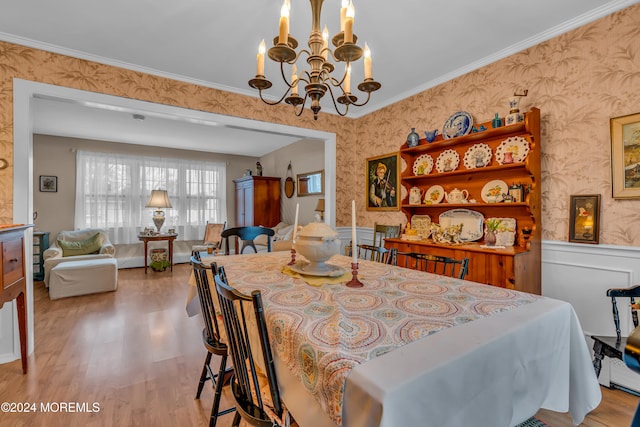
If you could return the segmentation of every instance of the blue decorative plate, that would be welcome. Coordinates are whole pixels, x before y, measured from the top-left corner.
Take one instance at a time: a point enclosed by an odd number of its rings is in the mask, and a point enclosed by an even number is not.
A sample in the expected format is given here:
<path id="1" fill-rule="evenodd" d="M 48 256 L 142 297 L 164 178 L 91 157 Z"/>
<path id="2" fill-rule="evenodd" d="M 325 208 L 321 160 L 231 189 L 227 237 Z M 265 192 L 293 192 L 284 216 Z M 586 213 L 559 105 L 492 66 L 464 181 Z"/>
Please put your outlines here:
<path id="1" fill-rule="evenodd" d="M 457 137 L 466 135 L 470 133 L 473 125 L 473 119 L 471 115 L 467 112 L 463 111 L 459 111 L 450 116 L 445 122 L 443 126 L 442 134 L 444 139 L 449 139 Z"/>

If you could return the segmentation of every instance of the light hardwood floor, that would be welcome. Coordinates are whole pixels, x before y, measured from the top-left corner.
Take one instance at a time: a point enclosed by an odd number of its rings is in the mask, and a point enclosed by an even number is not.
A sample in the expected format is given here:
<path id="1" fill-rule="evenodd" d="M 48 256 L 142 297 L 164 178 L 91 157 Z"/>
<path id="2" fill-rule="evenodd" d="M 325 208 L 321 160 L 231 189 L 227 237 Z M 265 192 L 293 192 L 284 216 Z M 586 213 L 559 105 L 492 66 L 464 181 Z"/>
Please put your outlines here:
<path id="1" fill-rule="evenodd" d="M 120 270 L 118 291 L 51 301 L 42 283 L 37 281 L 34 292 L 35 351 L 29 358 L 30 372 L 22 376 L 20 360 L 0 365 L 0 402 L 36 404 L 36 413 L 0 413 L 0 426 L 207 426 L 212 400 L 212 388 L 207 384 L 200 400 L 194 400 L 196 388 L 205 354 L 201 341 L 201 321 L 199 316 L 190 318 L 186 315 L 185 306 L 190 269 L 187 264 L 174 266 L 173 272 L 150 272 L 145 276 L 143 269 Z M 639 399 L 622 391 L 603 389 L 603 402 L 588 416 L 583 425 L 587 427 L 628 427 Z M 67 402 L 87 403 L 91 408 L 94 402 L 99 405 L 99 412 L 41 412 L 41 403 L 54 410 Z M 540 411 L 537 417 L 554 427 L 572 426 L 568 414 Z M 218 422 L 219 427 L 229 427 L 234 415 L 224 415 Z M 230 400 L 227 387 L 220 407 L 228 407 Z"/>

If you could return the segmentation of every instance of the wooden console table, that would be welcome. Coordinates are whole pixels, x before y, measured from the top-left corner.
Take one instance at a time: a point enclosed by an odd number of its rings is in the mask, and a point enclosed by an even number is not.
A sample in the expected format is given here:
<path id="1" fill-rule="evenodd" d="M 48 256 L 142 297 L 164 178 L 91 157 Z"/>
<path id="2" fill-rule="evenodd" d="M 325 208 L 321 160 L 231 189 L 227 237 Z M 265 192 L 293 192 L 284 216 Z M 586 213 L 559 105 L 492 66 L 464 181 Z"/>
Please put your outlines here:
<path id="1" fill-rule="evenodd" d="M 144 241 L 144 262 L 145 274 L 147 274 L 148 260 L 148 242 L 153 241 L 168 241 L 168 253 L 170 265 L 170 269 L 172 272 L 173 262 L 173 244 L 174 240 L 178 237 L 178 234 L 159 234 L 151 236 L 143 235 L 138 235 L 139 240 Z"/>
<path id="2" fill-rule="evenodd" d="M 33 226 L 31 225 L 16 224 L 12 225 L 0 225 L 0 244 L 2 251 L 1 271 L 0 308 L 6 303 L 16 298 L 19 330 L 22 368 L 23 374 L 26 374 L 28 370 L 27 357 L 27 330 L 26 299 L 26 287 L 24 253 L 24 230 Z"/>

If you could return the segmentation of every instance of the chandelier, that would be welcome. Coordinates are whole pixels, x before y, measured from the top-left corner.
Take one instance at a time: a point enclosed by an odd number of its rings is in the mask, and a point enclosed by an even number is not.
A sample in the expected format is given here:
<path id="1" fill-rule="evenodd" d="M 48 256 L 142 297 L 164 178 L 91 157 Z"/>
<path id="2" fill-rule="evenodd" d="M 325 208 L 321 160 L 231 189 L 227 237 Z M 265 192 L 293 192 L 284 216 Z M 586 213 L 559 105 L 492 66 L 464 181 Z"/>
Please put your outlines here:
<path id="1" fill-rule="evenodd" d="M 350 105 L 362 106 L 368 103 L 372 92 L 380 89 L 381 84 L 372 78 L 371 54 L 366 42 L 364 51 L 357 43 L 357 36 L 353 33 L 354 13 L 353 3 L 349 0 L 342 0 L 342 6 L 340 10 L 340 31 L 331 40 L 334 50 L 329 47 L 329 33 L 327 27 L 321 33 L 320 26 L 320 18 L 323 0 L 310 0 L 312 12 L 312 27 L 308 42 L 310 50 L 302 49 L 297 53 L 298 41 L 289 34 L 289 17 L 290 5 L 289 0 L 284 0 L 280 16 L 279 35 L 274 38 L 273 45 L 266 53 L 270 59 L 280 64 L 282 78 L 287 86 L 283 95 L 278 101 L 270 101 L 263 98 L 263 90 L 269 89 L 273 85 L 264 75 L 264 56 L 266 48 L 264 40 L 260 43 L 257 58 L 257 75 L 248 82 L 250 87 L 258 90 L 262 101 L 269 105 L 277 105 L 283 101 L 293 106 L 296 115 L 301 116 L 308 98 L 316 121 L 321 108 L 320 101 L 328 90 L 336 112 L 342 116 L 347 114 Z M 358 98 L 351 93 L 351 63 L 358 60 L 364 56 L 364 79 L 357 87 L 359 91 L 366 93 L 366 101 L 358 103 Z M 310 67 L 299 75 L 296 63 L 303 53 L 307 56 L 306 60 Z M 339 78 L 333 77 L 335 67 L 331 60 L 345 63 L 344 74 Z M 288 81 L 285 71 L 285 64 L 292 64 L 291 77 Z M 298 85 L 304 83 L 304 97 L 299 94 Z M 345 106 L 342 112 L 338 104 Z"/>

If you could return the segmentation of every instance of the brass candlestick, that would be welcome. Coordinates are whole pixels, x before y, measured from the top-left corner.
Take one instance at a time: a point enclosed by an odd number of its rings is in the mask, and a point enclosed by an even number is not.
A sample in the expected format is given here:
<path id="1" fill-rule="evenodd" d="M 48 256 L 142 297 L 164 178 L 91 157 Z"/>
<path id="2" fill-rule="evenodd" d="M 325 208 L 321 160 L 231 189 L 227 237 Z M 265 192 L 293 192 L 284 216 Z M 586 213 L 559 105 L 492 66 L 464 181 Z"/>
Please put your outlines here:
<path id="1" fill-rule="evenodd" d="M 348 282 L 346 284 L 347 287 L 355 288 L 359 288 L 364 286 L 362 282 L 358 280 L 357 275 L 358 277 L 358 263 L 353 263 L 351 264 L 352 268 L 352 279 Z"/>

